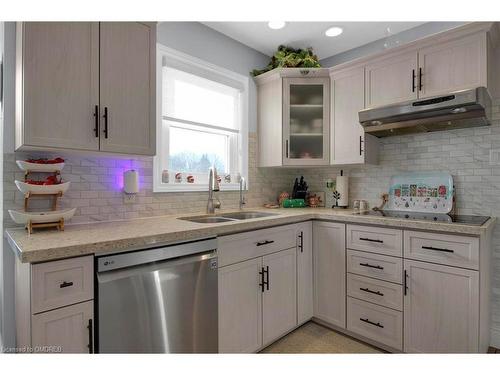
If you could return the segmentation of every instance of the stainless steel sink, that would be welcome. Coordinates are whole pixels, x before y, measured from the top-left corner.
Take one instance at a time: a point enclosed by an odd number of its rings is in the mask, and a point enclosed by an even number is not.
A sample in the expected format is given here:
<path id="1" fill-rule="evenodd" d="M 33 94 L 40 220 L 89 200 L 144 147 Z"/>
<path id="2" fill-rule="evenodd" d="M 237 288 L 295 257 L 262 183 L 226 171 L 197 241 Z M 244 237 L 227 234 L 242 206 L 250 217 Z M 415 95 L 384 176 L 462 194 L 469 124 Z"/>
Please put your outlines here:
<path id="1" fill-rule="evenodd" d="M 235 221 L 235 219 L 221 217 L 219 216 L 200 216 L 196 217 L 187 217 L 179 218 L 180 220 L 184 220 L 199 223 L 220 223 L 224 222 Z"/>
<path id="2" fill-rule="evenodd" d="M 278 215 L 274 213 L 269 213 L 254 211 L 240 211 L 242 212 L 237 212 L 221 214 L 220 217 L 233 219 L 240 220 L 259 218 L 273 216 Z"/>
<path id="3" fill-rule="evenodd" d="M 234 221 L 266 217 L 278 215 L 274 213 L 269 213 L 254 211 L 240 211 L 242 212 L 225 213 L 217 216 L 207 215 L 187 217 L 182 217 L 178 219 L 183 220 L 199 223 L 218 223 Z"/>

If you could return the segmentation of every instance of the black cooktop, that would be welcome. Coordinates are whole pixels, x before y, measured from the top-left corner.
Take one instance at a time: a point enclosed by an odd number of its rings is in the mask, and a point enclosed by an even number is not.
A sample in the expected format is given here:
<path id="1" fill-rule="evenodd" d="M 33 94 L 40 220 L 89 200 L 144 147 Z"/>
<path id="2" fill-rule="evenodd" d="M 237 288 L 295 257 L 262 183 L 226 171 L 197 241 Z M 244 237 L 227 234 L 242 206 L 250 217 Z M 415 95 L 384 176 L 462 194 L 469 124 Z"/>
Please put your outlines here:
<path id="1" fill-rule="evenodd" d="M 480 226 L 485 223 L 491 217 L 485 216 L 440 214 L 421 212 L 412 212 L 388 210 L 371 210 L 367 211 L 358 212 L 355 214 L 373 216 L 397 218 L 413 220 L 421 220 L 438 222 L 474 225 Z"/>

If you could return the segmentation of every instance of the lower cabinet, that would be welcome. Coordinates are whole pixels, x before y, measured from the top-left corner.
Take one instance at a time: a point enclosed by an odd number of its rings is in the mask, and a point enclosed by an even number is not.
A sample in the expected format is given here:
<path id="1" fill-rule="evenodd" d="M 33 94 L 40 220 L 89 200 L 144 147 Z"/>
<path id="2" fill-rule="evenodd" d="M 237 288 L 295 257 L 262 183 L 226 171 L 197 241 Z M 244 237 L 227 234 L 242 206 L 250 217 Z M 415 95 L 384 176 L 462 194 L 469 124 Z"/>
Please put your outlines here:
<path id="1" fill-rule="evenodd" d="M 32 345 L 34 352 L 53 353 L 93 353 L 93 347 L 92 333 L 93 327 L 93 301 L 85 302 L 33 315 L 32 320 Z"/>
<path id="2" fill-rule="evenodd" d="M 310 320 L 313 316 L 313 247 L 312 240 L 313 236 L 312 229 L 312 221 L 297 224 L 297 308 L 297 324 L 300 325 Z"/>
<path id="3" fill-rule="evenodd" d="M 346 325 L 346 261 L 345 238 L 345 224 L 328 222 L 313 221 L 313 263 L 314 285 L 314 316 L 326 322 L 345 329 Z"/>
<path id="4" fill-rule="evenodd" d="M 297 323 L 297 302 L 296 247 L 256 258 L 219 268 L 219 353 L 252 353 L 271 343 L 284 334 L 296 327 Z"/>
<path id="5" fill-rule="evenodd" d="M 473 353 L 479 351 L 479 271 L 409 260 L 404 260 L 407 290 L 404 299 L 405 324 L 404 337 L 404 351 L 412 353 Z"/>
<path id="6" fill-rule="evenodd" d="M 218 273 L 219 307 L 219 353 L 251 353 L 257 351 L 262 345 L 262 289 L 260 285 L 262 281 L 262 258 L 256 258 L 220 268 Z"/>
<path id="7" fill-rule="evenodd" d="M 296 248 L 286 250 L 271 254 L 263 257 L 263 268 L 266 278 L 265 284 L 265 289 L 262 294 L 263 302 L 262 306 L 263 320 L 263 347 L 271 343 L 277 338 L 283 335 L 294 328 L 297 324 L 297 303 L 296 280 Z"/>

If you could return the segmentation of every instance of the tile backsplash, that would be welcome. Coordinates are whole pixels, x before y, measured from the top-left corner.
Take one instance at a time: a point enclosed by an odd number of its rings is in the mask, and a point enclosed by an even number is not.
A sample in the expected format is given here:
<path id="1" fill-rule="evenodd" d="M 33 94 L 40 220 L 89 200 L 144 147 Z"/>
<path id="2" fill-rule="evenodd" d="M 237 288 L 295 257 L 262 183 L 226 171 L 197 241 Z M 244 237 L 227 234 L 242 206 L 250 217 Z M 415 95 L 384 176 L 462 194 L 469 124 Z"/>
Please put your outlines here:
<path id="1" fill-rule="evenodd" d="M 23 209 L 24 195 L 18 191 L 14 183 L 14 179 L 23 180 L 24 174 L 15 163 L 15 159 L 25 159 L 29 157 L 45 157 L 62 156 L 66 163 L 61 175 L 64 181 L 72 181 L 68 191 L 61 199 L 61 208 L 77 207 L 76 214 L 70 223 L 80 223 L 137 218 L 182 213 L 202 213 L 206 209 L 207 199 L 207 192 L 159 193 L 153 193 L 153 157 L 135 157 L 131 159 L 86 156 L 71 154 L 64 154 L 19 152 L 19 153 L 4 155 L 4 222 L 6 227 L 14 225 L 7 211 L 9 209 Z M 297 172 L 289 169 L 282 170 L 257 168 L 256 162 L 257 145 L 255 132 L 249 135 L 249 191 L 245 194 L 248 207 L 262 206 L 266 202 L 275 201 L 278 193 L 283 190 L 290 190 Z M 121 187 L 123 172 L 129 169 L 137 169 L 140 177 L 140 191 L 134 204 L 125 204 Z M 239 201 L 239 191 L 217 193 L 222 203 L 222 209 L 238 209 Z M 34 201 L 31 207 L 36 208 L 48 207 L 48 199 Z"/>

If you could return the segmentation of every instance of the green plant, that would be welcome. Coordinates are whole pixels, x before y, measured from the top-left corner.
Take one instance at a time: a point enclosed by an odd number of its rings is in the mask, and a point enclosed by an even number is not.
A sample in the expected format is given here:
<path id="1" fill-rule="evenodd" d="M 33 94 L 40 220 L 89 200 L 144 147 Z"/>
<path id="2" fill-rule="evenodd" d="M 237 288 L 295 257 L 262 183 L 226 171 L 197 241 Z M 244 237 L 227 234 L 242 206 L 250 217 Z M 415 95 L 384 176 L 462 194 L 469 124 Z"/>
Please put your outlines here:
<path id="1" fill-rule="evenodd" d="M 250 73 L 254 76 L 256 76 L 276 68 L 296 68 L 300 67 L 307 68 L 316 68 L 321 67 L 317 57 L 313 52 L 312 48 L 302 49 L 295 49 L 284 45 L 280 45 L 267 66 L 263 70 L 255 69 Z"/>

